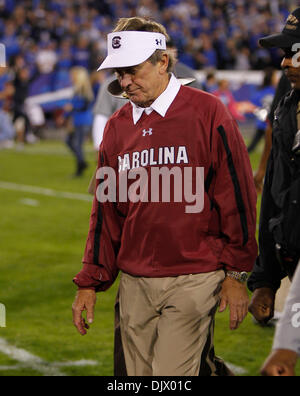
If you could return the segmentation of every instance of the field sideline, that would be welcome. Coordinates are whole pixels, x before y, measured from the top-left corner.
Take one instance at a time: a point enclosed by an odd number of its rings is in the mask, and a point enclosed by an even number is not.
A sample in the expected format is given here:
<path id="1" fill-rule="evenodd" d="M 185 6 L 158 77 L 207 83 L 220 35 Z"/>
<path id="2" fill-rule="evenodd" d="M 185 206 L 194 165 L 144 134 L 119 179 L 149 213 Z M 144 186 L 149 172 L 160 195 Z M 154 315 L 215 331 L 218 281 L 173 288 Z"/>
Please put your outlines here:
<path id="1" fill-rule="evenodd" d="M 91 204 L 91 200 L 87 193 L 89 180 L 96 166 L 95 156 L 90 145 L 86 146 L 90 167 L 82 179 L 73 179 L 71 175 L 75 167 L 73 158 L 61 142 L 41 142 L 33 146 L 28 146 L 22 151 L 12 150 L 0 152 L 0 261 L 1 265 L 0 288 L 0 303 L 5 305 L 7 312 L 7 328 L 0 328 L 0 376 L 22 376 L 55 375 L 80 376 L 113 376 L 113 306 L 118 282 L 108 292 L 99 294 L 95 322 L 86 337 L 79 336 L 72 324 L 71 307 L 76 290 L 71 278 L 81 269 L 81 261 L 88 229 Z M 229 329 L 228 312 L 216 316 L 216 353 L 237 368 L 237 375 L 256 376 L 271 347 L 274 330 L 270 328 L 262 328 L 254 324 L 249 315 L 239 330 L 232 333 Z M 253 168 L 257 167 L 259 156 L 258 152 L 251 157 Z"/>

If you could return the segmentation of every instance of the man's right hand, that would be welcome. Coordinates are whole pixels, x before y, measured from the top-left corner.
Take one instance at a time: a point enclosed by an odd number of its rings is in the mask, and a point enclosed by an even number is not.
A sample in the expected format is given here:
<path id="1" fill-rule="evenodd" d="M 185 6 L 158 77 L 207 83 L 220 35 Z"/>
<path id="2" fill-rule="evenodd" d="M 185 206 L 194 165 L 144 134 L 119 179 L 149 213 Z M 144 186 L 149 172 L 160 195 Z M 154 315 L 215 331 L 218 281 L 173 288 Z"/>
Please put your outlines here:
<path id="1" fill-rule="evenodd" d="M 88 323 L 92 325 L 94 318 L 94 309 L 96 302 L 96 292 L 93 290 L 78 290 L 75 300 L 72 307 L 73 315 L 73 322 L 79 333 L 83 335 L 87 334 L 87 329 L 89 329 Z M 85 320 L 81 314 L 86 310 L 86 317 L 88 324 Z"/>
<path id="2" fill-rule="evenodd" d="M 259 172 L 259 171 L 255 173 L 254 178 L 255 187 L 256 187 L 257 194 L 261 194 L 263 189 L 263 185 L 264 177 L 265 176 L 263 172 Z"/>
<path id="3" fill-rule="evenodd" d="M 249 311 L 254 317 L 257 321 L 265 325 L 274 315 L 275 296 L 275 292 L 269 288 L 265 287 L 261 288 L 255 290 L 252 297 L 249 307 Z"/>

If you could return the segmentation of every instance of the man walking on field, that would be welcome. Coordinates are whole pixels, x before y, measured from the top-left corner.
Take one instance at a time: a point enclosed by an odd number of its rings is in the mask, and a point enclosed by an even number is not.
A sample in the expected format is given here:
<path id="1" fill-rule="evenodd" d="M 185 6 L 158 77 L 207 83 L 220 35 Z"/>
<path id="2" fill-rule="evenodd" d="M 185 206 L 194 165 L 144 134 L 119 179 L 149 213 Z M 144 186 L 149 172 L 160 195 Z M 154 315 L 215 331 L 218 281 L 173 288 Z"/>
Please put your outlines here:
<path id="1" fill-rule="evenodd" d="M 230 329 L 237 329 L 247 314 L 248 298 L 246 286 L 247 272 L 251 271 L 258 250 L 255 238 L 256 222 L 256 195 L 251 168 L 246 148 L 234 120 L 219 100 L 211 95 L 189 87 L 182 86 L 172 73 L 173 59 L 166 49 L 167 33 L 161 24 L 141 18 L 125 18 L 120 20 L 113 33 L 108 35 L 108 55 L 99 69 L 113 68 L 117 74 L 121 86 L 130 101 L 113 115 L 107 123 L 99 154 L 99 176 L 97 192 L 93 206 L 82 271 L 73 279 L 79 288 L 73 307 L 73 321 L 80 334 L 84 335 L 88 326 L 81 314 L 86 310 L 88 323 L 93 321 L 96 292 L 108 290 L 121 270 L 120 293 L 120 324 L 127 373 L 131 376 L 185 376 L 216 375 L 217 367 L 212 357 L 214 317 L 219 303 L 221 312 L 230 307 Z M 129 192 L 135 191 L 139 199 L 101 200 L 104 192 L 109 186 L 102 173 L 108 169 L 113 170 L 117 177 L 116 187 L 117 197 L 124 191 L 124 174 Z M 167 202 L 163 199 L 150 200 L 156 195 L 156 187 L 166 188 L 163 181 L 157 187 L 151 178 L 163 168 L 175 175 L 168 186 L 173 192 Z M 197 205 L 199 197 L 195 196 L 196 205 L 192 208 L 191 201 L 182 192 L 186 185 L 198 186 L 199 180 L 203 180 L 203 205 Z M 134 176 L 147 177 L 147 182 L 136 188 Z M 178 175 L 190 175 L 190 179 L 178 184 Z"/>

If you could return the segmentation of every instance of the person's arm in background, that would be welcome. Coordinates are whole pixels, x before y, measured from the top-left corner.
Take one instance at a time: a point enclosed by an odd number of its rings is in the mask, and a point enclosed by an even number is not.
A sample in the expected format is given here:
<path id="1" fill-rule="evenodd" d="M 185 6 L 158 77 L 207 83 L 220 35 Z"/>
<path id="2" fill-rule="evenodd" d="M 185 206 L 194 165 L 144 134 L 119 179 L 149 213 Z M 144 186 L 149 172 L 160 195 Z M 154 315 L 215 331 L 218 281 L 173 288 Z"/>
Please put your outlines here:
<path id="1" fill-rule="evenodd" d="M 265 176 L 267 165 L 267 164 L 271 150 L 272 144 L 272 126 L 268 123 L 265 133 L 265 143 L 263 152 L 260 161 L 258 169 L 255 173 L 254 178 L 255 188 L 256 186 L 257 193 L 262 193 L 263 185 L 263 181 Z"/>
<path id="2" fill-rule="evenodd" d="M 299 264 L 288 295 L 283 314 L 277 325 L 273 345 L 272 351 L 261 369 L 261 373 L 265 376 L 295 376 L 295 368 L 297 360 L 300 355 L 300 312 L 299 314 L 300 306 L 300 267 Z"/>

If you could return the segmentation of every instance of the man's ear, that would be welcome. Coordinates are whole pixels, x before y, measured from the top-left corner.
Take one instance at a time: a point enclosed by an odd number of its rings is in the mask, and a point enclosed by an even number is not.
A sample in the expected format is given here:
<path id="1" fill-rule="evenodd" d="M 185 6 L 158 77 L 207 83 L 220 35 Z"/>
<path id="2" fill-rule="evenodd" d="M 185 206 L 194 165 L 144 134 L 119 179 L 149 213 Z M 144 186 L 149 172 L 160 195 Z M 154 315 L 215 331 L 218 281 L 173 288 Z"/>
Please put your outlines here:
<path id="1" fill-rule="evenodd" d="M 161 60 L 160 61 L 160 69 L 159 69 L 161 74 L 165 74 L 168 68 L 169 64 L 169 55 L 166 53 L 165 52 L 162 56 Z"/>

